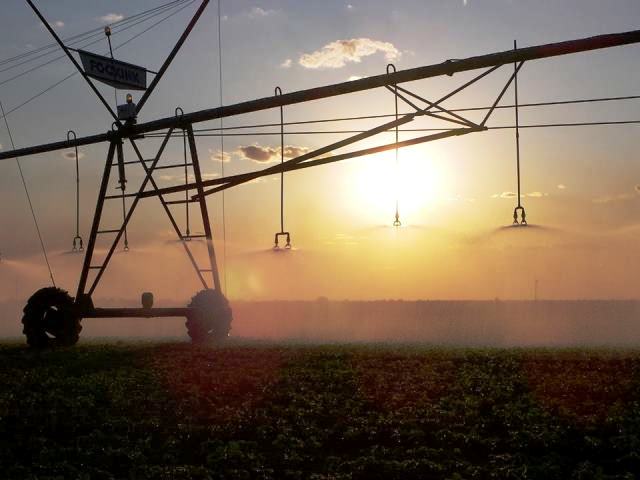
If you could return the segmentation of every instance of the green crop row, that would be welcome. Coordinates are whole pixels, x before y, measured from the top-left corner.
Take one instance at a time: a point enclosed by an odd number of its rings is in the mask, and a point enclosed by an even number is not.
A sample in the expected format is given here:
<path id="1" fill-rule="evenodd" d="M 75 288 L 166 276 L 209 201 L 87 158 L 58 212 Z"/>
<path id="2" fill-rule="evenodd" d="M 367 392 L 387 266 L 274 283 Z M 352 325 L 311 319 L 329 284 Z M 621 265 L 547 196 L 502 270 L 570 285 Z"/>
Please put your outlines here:
<path id="1" fill-rule="evenodd" d="M 236 344 L 217 349 L 174 344 L 94 345 L 37 353 L 10 344 L 0 349 L 0 477 L 10 479 L 228 479 L 233 478 L 314 479 L 440 479 L 451 478 L 542 479 L 637 478 L 640 474 L 640 356 L 638 352 L 571 350 L 485 350 L 336 346 L 316 347 Z"/>

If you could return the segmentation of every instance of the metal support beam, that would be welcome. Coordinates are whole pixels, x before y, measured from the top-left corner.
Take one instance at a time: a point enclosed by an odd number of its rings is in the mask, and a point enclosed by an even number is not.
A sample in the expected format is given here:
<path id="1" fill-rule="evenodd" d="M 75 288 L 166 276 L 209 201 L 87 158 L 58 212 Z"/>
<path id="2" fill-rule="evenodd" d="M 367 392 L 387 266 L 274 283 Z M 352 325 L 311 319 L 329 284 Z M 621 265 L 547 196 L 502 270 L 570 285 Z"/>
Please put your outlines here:
<path id="1" fill-rule="evenodd" d="M 487 130 L 486 127 L 472 127 L 451 130 L 398 142 L 388 144 L 319 159 L 307 161 L 303 163 L 291 164 L 287 162 L 280 167 L 277 172 L 271 172 L 260 176 L 276 173 L 288 172 L 302 169 L 336 162 L 359 157 L 371 155 L 391 150 L 398 148 L 402 148 L 428 142 Z M 241 174 L 225 178 L 233 181 L 233 183 L 223 184 L 204 193 L 206 195 L 213 194 L 251 180 L 258 177 L 251 176 L 251 174 Z M 196 194 L 192 198 L 197 198 Z"/>
<path id="2" fill-rule="evenodd" d="M 165 317 L 187 317 L 187 315 L 195 309 L 190 308 L 179 307 L 175 308 L 95 308 L 82 312 L 82 318 L 142 318 Z"/>
<path id="3" fill-rule="evenodd" d="M 188 25 L 168 56 L 149 86 L 139 101 L 136 106 L 136 112 L 138 115 L 141 110 L 161 79 L 176 55 L 193 29 L 209 2 L 209 0 L 203 0 L 201 4 Z"/>
<path id="4" fill-rule="evenodd" d="M 231 105 L 184 114 L 181 120 L 190 123 L 195 123 L 315 100 L 327 98 L 412 81 L 491 67 L 529 60 L 540 59 L 635 43 L 640 43 L 640 30 L 623 33 L 604 35 L 576 40 L 506 51 L 458 60 L 448 60 L 439 64 L 414 68 L 393 73 L 374 76 L 352 81 L 294 92 Z M 175 117 L 171 117 L 137 125 L 134 130 L 137 134 L 167 128 L 176 122 Z"/>
<path id="5" fill-rule="evenodd" d="M 428 110 L 435 107 L 439 109 L 439 105 L 425 100 L 428 105 L 428 108 L 422 108 L 416 105 L 398 91 L 402 87 L 384 87 L 395 95 L 396 99 L 400 99 L 407 104 L 416 110 L 417 114 L 426 116 L 440 120 L 457 124 L 459 125 L 472 127 L 476 125 L 465 119 L 459 120 L 452 118 L 429 112 Z"/>
<path id="6" fill-rule="evenodd" d="M 316 100 L 418 80 L 503 65 L 564 55 L 631 44 L 640 43 L 640 29 L 628 32 L 603 35 L 575 40 L 511 50 L 457 60 L 448 60 L 442 63 L 414 68 L 386 74 L 269 97 L 211 109 L 207 109 L 185 114 L 180 117 L 173 116 L 131 126 L 125 130 L 114 134 L 123 137 L 137 136 L 144 133 L 178 127 L 182 124 L 191 124 Z M 0 153 L 0 160 L 63 149 L 71 146 L 98 143 L 109 140 L 113 132 L 109 132 L 68 142 L 59 142 L 14 150 Z"/>
<path id="7" fill-rule="evenodd" d="M 210 262 L 214 289 L 221 292 L 221 286 L 219 273 L 217 265 L 216 256 L 213 241 L 213 236 L 209 218 L 207 205 L 202 184 L 202 177 L 192 125 L 190 123 L 186 128 L 187 137 L 192 160 L 194 174 L 197 186 L 196 187 L 199 197 L 199 202 Z"/>
<path id="8" fill-rule="evenodd" d="M 205 186 L 226 184 L 222 187 L 220 186 L 203 192 L 207 195 L 221 191 L 257 178 L 275 173 L 281 173 L 292 165 L 299 164 L 310 164 L 309 160 L 385 131 L 395 128 L 412 120 L 417 116 L 428 115 L 430 109 L 439 107 L 442 102 L 482 79 L 499 68 L 501 66 L 495 66 L 470 80 L 434 102 L 425 101 L 429 105 L 424 109 L 414 106 L 417 111 L 369 130 L 287 161 L 281 165 L 271 167 L 255 172 L 201 182 Z M 188 184 L 181 186 L 169 187 L 159 190 L 164 194 L 175 193 L 197 188 L 197 183 Z M 396 142 L 381 148 L 400 148 L 409 145 L 440 138 L 438 136 L 421 137 L 414 143 Z M 457 129 L 452 132 L 465 131 L 485 131 L 484 125 L 480 126 L 475 124 L 465 125 L 471 127 L 467 129 Z M 349 154 L 348 158 L 364 155 L 369 149 Z M 155 192 L 143 192 L 142 197 L 154 196 Z M 393 91 L 397 100 L 398 95 L 395 87 L 386 87 Z M 503 91 L 489 113 L 490 116 L 503 93 Z M 441 116 L 442 120 L 458 122 Z M 197 199 L 199 195 L 195 195 L 191 199 Z M 445 138 L 451 135 L 445 133 Z"/>
<path id="9" fill-rule="evenodd" d="M 217 187 L 205 192 L 204 195 L 209 195 L 236 185 L 241 184 L 260 177 L 303 169 L 311 167 L 374 154 L 437 140 L 489 130 L 487 127 L 469 127 L 449 130 L 429 135 L 383 145 L 318 159 L 292 164 L 290 160 L 283 164 L 256 172 L 252 172 L 208 180 L 201 181 L 202 187 Z M 141 199 L 161 194 L 168 194 L 197 189 L 197 183 L 161 188 L 157 192 L 147 191 L 140 195 Z M 194 195 L 191 199 L 197 199 L 199 195 Z"/>
<path id="10" fill-rule="evenodd" d="M 463 124 L 467 125 L 471 127 L 477 127 L 478 125 L 471 121 L 451 111 L 444 108 L 438 104 L 430 101 L 412 92 L 407 89 L 397 86 L 397 90 L 401 91 L 427 104 L 432 108 L 437 108 L 440 112 L 445 113 L 457 119 Z"/>
<path id="11" fill-rule="evenodd" d="M 489 109 L 480 125 L 480 126 L 485 127 L 486 123 L 494 111 L 510 85 L 516 77 L 518 72 L 523 66 L 524 62 L 520 62 L 515 68 L 515 70 L 503 88 L 490 109 Z"/>
<path id="12" fill-rule="evenodd" d="M 85 292 L 86 284 L 90 268 L 101 218 L 106 192 L 108 187 L 110 174 L 116 147 L 116 142 L 111 142 L 109 146 L 105 167 L 99 192 L 91 230 L 86 250 L 82 269 L 76 296 L 76 302 L 80 301 Z"/>
<path id="13" fill-rule="evenodd" d="M 283 167 L 282 171 L 287 172 L 328 164 L 349 159 L 376 154 L 391 150 L 415 145 L 457 136 L 461 136 L 471 133 L 488 130 L 485 128 L 477 127 L 471 128 L 463 128 L 446 131 L 398 142 L 347 153 L 309 161 L 307 162 Z M 225 189 L 223 185 L 220 189 Z"/>
<path id="14" fill-rule="evenodd" d="M 391 121 L 362 133 L 350 137 L 320 148 L 290 160 L 284 163 L 286 165 L 297 164 L 324 154 L 328 154 L 335 150 L 339 149 L 357 142 L 366 139 L 395 127 L 403 125 L 412 121 L 417 116 L 421 114 L 420 112 L 406 115 L 399 119 Z M 225 189 L 244 183 L 252 179 L 278 171 L 278 165 L 248 175 L 256 175 L 246 180 L 229 180 Z M 202 194 L 207 195 L 214 192 L 205 190 Z M 200 195 L 200 191 L 197 195 L 191 198 L 196 198 Z M 227 176 L 225 180 L 230 179 Z"/>
<path id="15" fill-rule="evenodd" d="M 60 141 L 51 143 L 7 151 L 0 151 L 0 160 L 10 159 L 14 157 L 13 152 L 15 152 L 17 157 L 32 155 L 67 149 L 70 148 L 91 145 L 111 141 L 117 137 L 116 132 L 110 130 L 109 132 L 85 137 L 81 137 L 77 139 Z M 12 155 L 8 155 L 8 153 L 12 153 Z"/>

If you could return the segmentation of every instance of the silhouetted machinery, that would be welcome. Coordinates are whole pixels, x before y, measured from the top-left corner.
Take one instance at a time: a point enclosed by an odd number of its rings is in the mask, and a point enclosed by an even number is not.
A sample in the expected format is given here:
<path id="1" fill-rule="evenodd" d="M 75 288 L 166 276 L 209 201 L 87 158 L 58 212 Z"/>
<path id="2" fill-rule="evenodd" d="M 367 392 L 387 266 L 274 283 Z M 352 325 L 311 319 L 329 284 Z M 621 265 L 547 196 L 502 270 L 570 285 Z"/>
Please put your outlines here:
<path id="1" fill-rule="evenodd" d="M 640 42 L 640 31 L 606 35 L 565 42 L 511 50 L 399 71 L 389 70 L 384 74 L 341 83 L 283 94 L 278 90 L 274 96 L 221 107 L 185 113 L 176 108 L 176 115 L 138 124 L 141 110 L 208 4 L 208 0 L 204 0 L 157 73 L 110 58 L 79 51 L 82 67 L 31 1 L 26 0 L 113 118 L 112 128 L 105 133 L 79 138 L 69 136 L 63 141 L 0 152 L 0 160 L 99 143 L 109 144 L 90 234 L 84 248 L 84 261 L 75 297 L 55 286 L 41 289 L 30 298 L 24 309 L 24 332 L 30 346 L 43 347 L 51 344 L 72 345 L 78 341 L 82 318 L 142 317 L 185 317 L 189 336 L 196 344 L 220 341 L 227 337 L 231 328 L 232 314 L 228 301 L 222 293 L 206 199 L 210 195 L 262 177 L 402 148 L 423 143 L 487 130 L 487 122 L 525 61 L 533 60 Z M 384 87 L 413 110 L 409 114 L 398 115 L 392 120 L 338 141 L 258 171 L 205 180 L 201 171 L 193 124 L 372 89 Z M 99 308 L 93 305 L 92 297 L 117 246 L 126 234 L 126 228 L 140 201 L 150 196 L 158 199 L 186 253 L 203 288 L 192 299 L 188 306 L 181 308 L 158 308 L 153 306 L 153 296 L 148 292 L 143 294 L 141 308 Z M 480 123 L 476 123 L 444 107 L 443 102 L 507 64 L 516 68 Z M 439 132 L 345 153 L 332 153 L 341 148 L 397 128 L 423 116 L 447 122 L 453 127 Z M 400 86 L 402 83 L 478 69 L 487 69 L 439 99 L 430 101 Z M 182 232 L 171 210 L 171 204 L 192 204 L 199 206 L 204 233 L 200 236 Z M 96 79 L 118 88 L 144 91 L 136 105 L 132 96 L 114 112 L 91 80 Z M 193 171 L 193 181 L 160 189 L 152 175 L 160 168 L 186 168 L 187 164 Z M 183 138 L 190 156 L 189 163 L 159 166 L 165 147 L 174 134 Z M 100 226 L 105 202 L 122 202 L 132 200 L 118 229 Z M 135 193 L 126 193 L 126 167 L 135 163 L 143 168 L 146 176 Z M 204 269 L 197 262 L 188 244 L 191 238 L 202 238 L 206 243 L 209 264 Z M 146 136 L 161 136 L 162 142 L 153 159 L 144 158 L 138 144 Z M 114 236 L 103 260 L 94 263 L 96 240 L 104 236 Z M 110 177 L 115 169 L 121 192 L 112 196 L 107 193 Z M 126 141 L 136 155 L 132 161 L 125 161 L 123 146 Z M 168 200 L 164 197 L 178 193 L 187 196 L 179 200 Z M 150 84 L 146 85 L 146 73 L 156 74 Z M 278 235 L 289 236 L 282 223 Z M 522 208 L 522 224 L 526 220 Z"/>

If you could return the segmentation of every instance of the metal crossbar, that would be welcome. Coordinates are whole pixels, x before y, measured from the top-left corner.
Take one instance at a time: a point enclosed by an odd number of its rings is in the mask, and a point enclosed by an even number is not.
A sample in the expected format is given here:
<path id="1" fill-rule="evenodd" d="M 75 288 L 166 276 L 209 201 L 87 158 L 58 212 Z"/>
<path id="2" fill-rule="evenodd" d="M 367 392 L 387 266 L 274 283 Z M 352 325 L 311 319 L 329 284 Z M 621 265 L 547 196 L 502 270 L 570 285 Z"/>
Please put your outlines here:
<path id="1" fill-rule="evenodd" d="M 264 110 L 368 90 L 381 87 L 441 76 L 488 68 L 497 68 L 503 65 L 626 45 L 640 43 L 640 30 L 602 35 L 575 40 L 504 51 L 456 60 L 448 60 L 441 63 L 404 70 L 331 85 L 323 86 L 245 102 L 187 113 L 179 118 L 173 116 L 134 125 L 122 131 L 104 133 L 80 138 L 76 140 L 49 143 L 0 153 L 0 160 L 64 149 L 77 145 L 81 146 L 110 141 L 114 137 L 127 138 L 186 124 L 192 124 Z"/>

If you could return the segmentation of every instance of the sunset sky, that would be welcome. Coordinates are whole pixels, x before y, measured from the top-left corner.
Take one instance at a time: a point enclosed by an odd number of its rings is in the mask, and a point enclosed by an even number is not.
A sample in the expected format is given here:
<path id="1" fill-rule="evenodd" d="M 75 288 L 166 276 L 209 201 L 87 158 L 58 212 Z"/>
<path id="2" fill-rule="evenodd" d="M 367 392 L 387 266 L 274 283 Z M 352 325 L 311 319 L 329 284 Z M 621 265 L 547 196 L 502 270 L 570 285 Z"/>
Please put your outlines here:
<path id="1" fill-rule="evenodd" d="M 522 201 L 532 228 L 509 229 L 516 198 L 514 130 L 506 129 L 478 133 L 400 150 L 397 169 L 393 151 L 285 175 L 285 228 L 292 233 L 294 251 L 276 254 L 270 251 L 279 223 L 279 175 L 227 191 L 225 198 L 226 247 L 222 241 L 222 196 L 209 197 L 216 246 L 230 299 L 312 299 L 321 296 L 338 299 L 457 299 L 532 298 L 536 279 L 541 298 L 640 298 L 635 278 L 640 262 L 640 164 L 638 158 L 639 125 L 521 129 Z M 276 86 L 287 92 L 383 73 L 390 62 L 399 70 L 510 49 L 515 38 L 522 47 L 640 28 L 640 3 L 636 0 L 546 0 L 284 1 L 222 1 L 223 104 L 271 96 Z M 130 252 L 116 255 L 95 296 L 134 298 L 149 289 L 163 302 L 178 304 L 201 288 L 156 199 L 144 199 L 129 227 Z M 519 74 L 520 103 L 640 94 L 640 46 L 634 45 L 526 63 Z M 58 284 L 74 293 L 83 257 L 69 254 L 75 226 L 75 185 L 73 156 L 67 151 L 23 158 L 22 164 Z M 217 2 L 213 0 L 142 113 L 139 122 L 172 115 L 178 105 L 186 112 L 220 105 Z M 15 160 L 0 161 L 0 300 L 26 297 L 49 282 Z M 64 139 L 71 128 L 80 136 L 106 132 L 112 121 L 78 74 L 7 116 L 17 148 Z M 7 112 L 75 71 L 64 57 L 11 81 L 15 75 L 54 59 L 60 51 L 20 66 L 2 61 L 34 50 L 53 41 L 23 0 L 5 0 L 0 21 L 0 98 Z M 259 169 L 279 161 L 279 128 L 264 128 L 275 135 L 224 137 L 224 157 L 218 137 L 198 137 L 198 149 L 206 178 L 220 176 L 223 157 L 225 175 Z M 63 39 L 115 22 L 164 3 L 160 1 L 85 1 L 41 2 L 37 3 Z M 179 12 L 114 53 L 116 58 L 157 70 L 200 2 L 184 2 L 166 13 Z M 521 124 L 640 120 L 640 100 L 520 109 Z M 284 108 L 285 121 L 393 113 L 393 95 L 382 89 Z M 287 154 L 301 153 L 347 137 L 343 134 L 294 134 L 298 131 L 364 130 L 389 120 L 379 119 L 286 127 Z M 107 145 L 81 147 L 81 234 L 87 240 Z M 490 106 L 513 70 L 509 65 L 444 104 L 449 108 Z M 433 101 L 481 72 L 472 72 L 403 85 Z M 225 126 L 279 122 L 278 110 L 225 119 Z M 115 48 L 166 15 L 162 15 L 111 37 Z M 172 140 L 162 163 L 182 162 L 182 140 Z M 335 153 L 393 142 L 391 131 Z M 496 111 L 488 126 L 513 125 L 514 110 Z M 121 214 L 116 201 L 106 209 L 103 226 L 115 228 Z M 155 178 L 166 187 L 180 182 L 179 171 L 161 170 Z M 131 191 L 143 177 L 140 166 L 127 169 Z M 442 122 L 421 119 L 406 128 L 441 127 Z M 11 149 L 4 123 L 0 125 L 0 149 Z M 143 141 L 148 158 L 158 149 L 158 138 Z M 105 38 L 86 49 L 102 54 L 109 50 Z M 397 197 L 403 228 L 391 227 Z M 101 86 L 106 99 L 113 104 L 113 88 Z M 183 226 L 183 207 L 173 207 Z M 501 103 L 513 103 L 511 88 Z M 480 121 L 482 112 L 471 112 L 469 118 Z M 195 128 L 216 128 L 217 120 Z M 423 134 L 405 132 L 401 140 Z M 127 91 L 118 91 L 121 104 Z"/>

